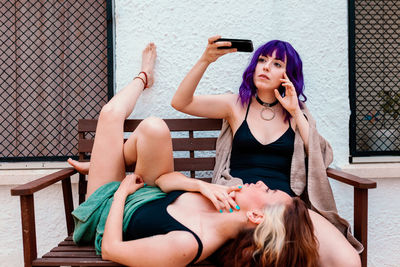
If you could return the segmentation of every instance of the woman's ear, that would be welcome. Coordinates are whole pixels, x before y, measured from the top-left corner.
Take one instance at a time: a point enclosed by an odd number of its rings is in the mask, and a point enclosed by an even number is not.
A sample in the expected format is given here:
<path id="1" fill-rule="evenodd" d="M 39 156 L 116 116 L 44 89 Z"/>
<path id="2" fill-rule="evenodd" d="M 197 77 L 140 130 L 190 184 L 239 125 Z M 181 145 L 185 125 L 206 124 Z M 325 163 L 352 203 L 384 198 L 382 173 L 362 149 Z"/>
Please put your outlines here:
<path id="1" fill-rule="evenodd" d="M 258 210 L 250 210 L 252 211 L 247 211 L 246 215 L 247 215 L 248 220 L 253 223 L 258 225 L 259 224 L 264 220 L 264 213 L 262 211 Z"/>

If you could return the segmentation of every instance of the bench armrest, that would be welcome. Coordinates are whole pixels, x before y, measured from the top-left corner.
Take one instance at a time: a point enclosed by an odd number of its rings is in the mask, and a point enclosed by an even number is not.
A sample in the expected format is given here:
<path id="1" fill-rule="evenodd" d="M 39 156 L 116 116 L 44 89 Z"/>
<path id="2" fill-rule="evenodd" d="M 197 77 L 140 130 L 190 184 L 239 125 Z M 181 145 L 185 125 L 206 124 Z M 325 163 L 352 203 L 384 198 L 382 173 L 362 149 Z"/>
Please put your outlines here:
<path id="1" fill-rule="evenodd" d="M 66 168 L 46 176 L 40 178 L 22 185 L 20 185 L 12 189 L 11 190 L 11 195 L 16 196 L 30 195 L 57 182 L 65 179 L 78 172 L 73 168 L 71 166 L 70 168 Z"/>
<path id="2" fill-rule="evenodd" d="M 336 180 L 343 183 L 350 185 L 354 187 L 354 236 L 361 242 L 364 247 L 364 251 L 360 255 L 363 267 L 367 267 L 367 245 L 368 213 L 368 189 L 372 189 L 377 187 L 376 182 L 365 178 L 361 178 L 357 176 L 336 169 L 328 168 L 327 171 L 327 176 Z"/>
<path id="3" fill-rule="evenodd" d="M 377 187 L 376 182 L 373 181 L 369 179 L 363 178 L 347 173 L 343 171 L 331 168 L 327 168 L 327 176 L 338 181 L 352 186 L 356 188 L 363 189 L 370 189 L 375 188 Z"/>
<path id="4" fill-rule="evenodd" d="M 71 213 L 73 209 L 71 182 L 70 176 L 78 172 L 73 168 L 66 168 L 51 174 L 11 189 L 11 195 L 16 196 L 20 196 L 21 214 L 23 245 L 25 266 L 31 266 L 33 261 L 37 258 L 37 251 L 36 236 L 34 206 L 34 193 L 55 183 L 61 180 L 62 185 L 67 231 L 69 235 L 73 232 L 74 224 Z"/>

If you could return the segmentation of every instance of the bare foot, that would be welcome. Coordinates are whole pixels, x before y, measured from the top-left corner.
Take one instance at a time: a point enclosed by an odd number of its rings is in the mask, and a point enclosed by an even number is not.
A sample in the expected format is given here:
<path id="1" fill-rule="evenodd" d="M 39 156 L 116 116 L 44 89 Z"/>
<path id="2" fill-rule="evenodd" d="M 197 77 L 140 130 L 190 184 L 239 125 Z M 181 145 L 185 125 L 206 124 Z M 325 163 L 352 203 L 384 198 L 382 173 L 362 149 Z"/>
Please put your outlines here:
<path id="1" fill-rule="evenodd" d="M 79 173 L 86 175 L 88 174 L 90 165 L 90 162 L 81 162 L 74 160 L 70 158 L 67 161 L 70 165 L 76 169 Z"/>
<path id="2" fill-rule="evenodd" d="M 142 64 L 141 71 L 146 72 L 148 80 L 147 81 L 147 88 L 150 88 L 154 83 L 154 69 L 156 57 L 157 56 L 156 47 L 154 43 L 149 43 L 143 51 L 142 54 Z"/>

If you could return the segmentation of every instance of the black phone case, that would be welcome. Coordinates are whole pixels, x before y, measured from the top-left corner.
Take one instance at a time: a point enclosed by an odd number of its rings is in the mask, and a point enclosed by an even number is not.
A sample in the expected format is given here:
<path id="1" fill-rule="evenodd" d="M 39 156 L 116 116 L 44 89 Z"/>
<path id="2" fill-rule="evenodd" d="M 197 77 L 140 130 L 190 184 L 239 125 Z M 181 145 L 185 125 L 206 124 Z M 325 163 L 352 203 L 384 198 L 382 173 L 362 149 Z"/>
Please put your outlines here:
<path id="1" fill-rule="evenodd" d="M 240 52 L 253 52 L 254 48 L 253 49 L 253 44 L 251 40 L 243 39 L 235 39 L 225 38 L 221 38 L 217 40 L 214 42 L 225 41 L 233 43 L 231 47 L 218 47 L 218 49 L 222 49 L 237 48 L 237 51 Z"/>

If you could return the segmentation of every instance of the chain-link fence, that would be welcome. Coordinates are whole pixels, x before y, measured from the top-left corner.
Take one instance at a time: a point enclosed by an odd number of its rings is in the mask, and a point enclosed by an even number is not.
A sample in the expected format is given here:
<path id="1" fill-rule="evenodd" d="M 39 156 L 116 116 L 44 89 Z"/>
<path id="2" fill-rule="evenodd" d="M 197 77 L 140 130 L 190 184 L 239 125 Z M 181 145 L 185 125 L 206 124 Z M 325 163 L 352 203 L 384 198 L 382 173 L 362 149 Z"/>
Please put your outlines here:
<path id="1" fill-rule="evenodd" d="M 43 0 L 22 0 L 18 1 L 0 1 L 0 153 L 2 161 L 37 160 L 59 160 L 77 154 L 77 122 L 79 118 L 95 118 L 108 98 L 109 87 L 112 86 L 112 68 L 108 67 L 112 58 L 112 31 L 106 32 L 112 22 L 110 13 L 111 1 L 82 0 L 49 1 Z"/>
<path id="2" fill-rule="evenodd" d="M 352 115 L 350 128 L 351 144 L 351 156 L 380 155 L 400 155 L 400 35 L 400 1 L 380 0 L 351 0 L 349 5 L 350 23 L 350 82 Z"/>

